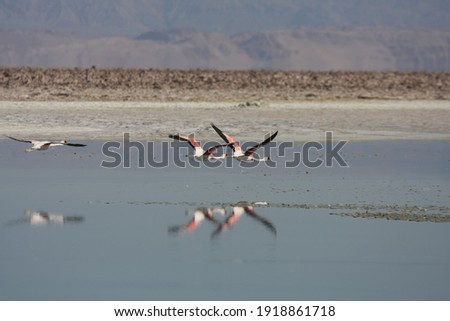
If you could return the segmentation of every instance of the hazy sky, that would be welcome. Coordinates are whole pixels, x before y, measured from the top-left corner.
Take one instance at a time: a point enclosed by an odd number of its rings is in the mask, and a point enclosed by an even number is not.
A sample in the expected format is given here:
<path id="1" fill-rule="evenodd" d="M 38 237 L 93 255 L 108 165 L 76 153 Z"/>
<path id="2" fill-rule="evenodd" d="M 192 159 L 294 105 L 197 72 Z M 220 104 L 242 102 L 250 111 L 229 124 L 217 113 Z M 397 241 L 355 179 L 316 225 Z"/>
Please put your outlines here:
<path id="1" fill-rule="evenodd" d="M 107 68 L 117 67 L 134 68 L 178 68 L 318 70 L 419 70 L 440 71 L 449 69 L 450 43 L 450 0 L 234 0 L 222 1 L 200 0 L 0 0 L 0 66 L 87 67 L 94 65 Z"/>
<path id="2" fill-rule="evenodd" d="M 319 28 L 328 27 L 379 26 L 410 28 L 450 28 L 450 1 L 446 0 L 326 0 L 319 1 L 305 0 L 247 0 L 243 1 L 179 0 L 98 0 L 94 1 L 84 0 L 73 1 L 65 0 L 0 0 L 0 29 L 5 30 L 17 29 L 30 30 L 69 31 L 75 33 L 98 35 L 121 35 L 134 36 L 149 30 L 161 30 L 177 28 L 194 28 L 201 31 L 212 31 L 228 33 L 250 32 L 278 29 L 291 29 L 301 27 Z"/>

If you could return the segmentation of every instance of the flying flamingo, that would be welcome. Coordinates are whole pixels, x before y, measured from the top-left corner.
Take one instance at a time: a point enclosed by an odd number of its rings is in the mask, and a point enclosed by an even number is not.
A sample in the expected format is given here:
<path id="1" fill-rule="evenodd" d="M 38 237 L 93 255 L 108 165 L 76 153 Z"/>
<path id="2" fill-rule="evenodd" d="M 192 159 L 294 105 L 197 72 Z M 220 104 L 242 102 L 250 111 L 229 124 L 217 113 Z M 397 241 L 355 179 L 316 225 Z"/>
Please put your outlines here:
<path id="1" fill-rule="evenodd" d="M 216 156 L 212 154 L 215 150 L 220 147 L 232 145 L 232 143 L 222 144 L 214 146 L 205 151 L 204 150 L 200 145 L 198 141 L 192 136 L 186 137 L 188 136 L 182 136 L 178 134 L 173 135 L 171 134 L 170 133 L 169 138 L 175 139 L 181 141 L 185 141 L 189 143 L 189 144 L 195 151 L 194 155 L 186 155 L 189 157 L 193 157 L 198 160 L 202 161 L 215 159 L 215 160 L 219 159 L 223 159 L 228 155 L 225 153 L 219 156 Z"/>
<path id="2" fill-rule="evenodd" d="M 27 152 L 45 150 L 46 150 L 50 147 L 61 146 L 84 147 L 87 145 L 81 144 L 68 143 L 66 140 L 58 141 L 49 141 L 27 140 L 23 140 L 15 138 L 9 136 L 5 136 L 13 140 L 25 143 L 30 143 L 34 145 L 30 148 L 24 150 Z"/>
<path id="3" fill-rule="evenodd" d="M 269 160 L 267 156 L 261 159 L 256 158 L 252 155 L 257 149 L 267 144 L 273 140 L 277 136 L 278 130 L 273 134 L 262 142 L 250 148 L 243 152 L 242 149 L 234 139 L 230 136 L 224 133 L 212 123 L 210 124 L 213 128 L 226 143 L 230 144 L 230 146 L 234 152 L 232 157 L 242 162 L 253 162 L 257 161 L 261 162 Z"/>

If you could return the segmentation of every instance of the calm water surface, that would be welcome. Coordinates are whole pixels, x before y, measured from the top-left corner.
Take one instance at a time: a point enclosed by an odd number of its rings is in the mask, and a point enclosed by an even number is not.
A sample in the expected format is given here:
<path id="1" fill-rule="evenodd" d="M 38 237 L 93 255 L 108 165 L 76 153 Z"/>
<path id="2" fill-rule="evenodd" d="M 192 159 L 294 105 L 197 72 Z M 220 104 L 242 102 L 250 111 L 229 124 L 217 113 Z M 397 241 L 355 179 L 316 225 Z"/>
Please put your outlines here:
<path id="1" fill-rule="evenodd" d="M 99 165 L 103 159 L 100 142 L 92 142 L 84 149 L 61 148 L 43 152 L 23 153 L 24 146 L 19 143 L 2 140 L 0 144 L 0 300 L 450 300 L 450 223 L 414 222 L 340 217 L 329 213 L 343 211 L 330 209 L 326 205 L 355 206 L 362 205 L 436 208 L 439 214 L 450 214 L 444 209 L 450 205 L 450 142 L 351 142 L 342 150 L 349 168 L 340 167 L 308 169 L 303 166 L 287 169 L 279 163 L 278 168 L 268 168 L 264 165 L 253 168 L 187 168 L 140 169 L 133 158 L 131 168 L 103 169 Z M 229 218 L 236 209 L 231 206 L 240 201 L 266 201 L 270 206 L 254 206 L 255 215 L 244 212 L 234 221 Z M 194 227 L 192 212 L 200 207 L 225 208 L 225 216 L 215 211 L 213 220 L 203 219 Z"/>

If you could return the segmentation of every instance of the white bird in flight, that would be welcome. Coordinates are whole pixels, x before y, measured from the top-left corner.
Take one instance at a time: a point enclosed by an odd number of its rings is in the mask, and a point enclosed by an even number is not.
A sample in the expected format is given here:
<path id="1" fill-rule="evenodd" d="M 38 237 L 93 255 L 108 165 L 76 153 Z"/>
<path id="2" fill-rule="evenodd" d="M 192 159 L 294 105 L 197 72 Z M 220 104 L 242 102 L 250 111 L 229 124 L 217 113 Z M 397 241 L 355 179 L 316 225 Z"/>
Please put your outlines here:
<path id="1" fill-rule="evenodd" d="M 217 148 L 231 145 L 233 143 L 222 144 L 214 146 L 205 151 L 200 145 L 198 141 L 192 136 L 186 137 L 188 136 L 182 136 L 178 134 L 173 135 L 171 134 L 170 133 L 169 138 L 175 139 L 181 141 L 185 141 L 189 143 L 190 145 L 195 151 L 194 155 L 186 155 L 189 157 L 193 157 L 198 160 L 205 161 L 203 160 L 219 159 L 223 159 L 227 156 L 226 152 L 219 156 L 216 156 L 212 154 Z"/>
<path id="2" fill-rule="evenodd" d="M 24 150 L 27 152 L 45 150 L 46 150 L 50 147 L 61 146 L 84 147 L 87 145 L 83 144 L 79 144 L 69 143 L 65 140 L 59 141 L 49 141 L 27 140 L 23 140 L 11 137 L 9 136 L 5 136 L 13 140 L 25 143 L 30 143 L 34 145 L 30 148 Z"/>
<path id="3" fill-rule="evenodd" d="M 267 144 L 273 140 L 277 136 L 278 130 L 273 134 L 262 142 L 248 149 L 244 152 L 237 142 L 230 136 L 224 133 L 212 123 L 210 124 L 213 128 L 226 143 L 230 144 L 230 146 L 234 152 L 232 157 L 242 162 L 253 162 L 257 161 L 262 162 L 268 160 L 268 156 L 260 159 L 254 157 L 253 154 L 257 149 Z"/>

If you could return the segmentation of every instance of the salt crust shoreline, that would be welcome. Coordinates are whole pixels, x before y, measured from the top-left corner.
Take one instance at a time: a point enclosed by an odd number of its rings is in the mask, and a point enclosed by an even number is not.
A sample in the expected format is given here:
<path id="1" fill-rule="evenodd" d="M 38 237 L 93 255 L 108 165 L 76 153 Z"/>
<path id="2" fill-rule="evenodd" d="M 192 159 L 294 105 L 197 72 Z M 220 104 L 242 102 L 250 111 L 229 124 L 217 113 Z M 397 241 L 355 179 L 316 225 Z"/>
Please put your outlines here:
<path id="1" fill-rule="evenodd" d="M 180 132 L 184 134 L 195 133 L 201 139 L 216 139 L 216 135 L 210 128 L 209 123 L 213 122 L 237 138 L 245 140 L 259 140 L 268 132 L 279 130 L 278 141 L 294 141 L 323 140 L 327 131 L 332 131 L 337 139 L 354 140 L 417 139 L 446 140 L 450 138 L 450 128 L 447 123 L 450 118 L 450 102 L 443 100 L 318 100 L 289 102 L 281 101 L 247 102 L 242 103 L 228 102 L 215 102 L 115 101 L 0 101 L 0 134 L 32 139 L 47 138 L 55 139 L 60 138 L 90 140 L 99 140 L 122 139 L 124 133 L 129 133 L 133 140 L 166 140 L 169 133 Z"/>

